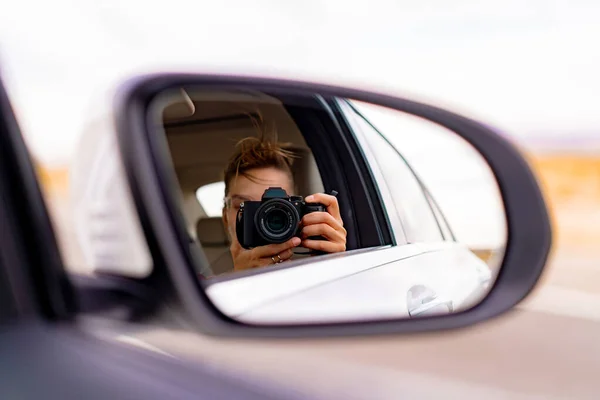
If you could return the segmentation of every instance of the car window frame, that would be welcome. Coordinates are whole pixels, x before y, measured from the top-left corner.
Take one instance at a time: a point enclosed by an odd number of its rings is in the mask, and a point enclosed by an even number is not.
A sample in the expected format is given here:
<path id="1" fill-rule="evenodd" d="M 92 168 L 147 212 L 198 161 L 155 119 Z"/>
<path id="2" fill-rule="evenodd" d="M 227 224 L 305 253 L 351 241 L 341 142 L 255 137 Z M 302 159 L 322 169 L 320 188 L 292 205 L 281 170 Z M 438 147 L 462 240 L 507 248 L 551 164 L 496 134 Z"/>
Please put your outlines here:
<path id="1" fill-rule="evenodd" d="M 421 187 L 425 196 L 425 198 L 428 203 L 437 223 L 443 238 L 446 241 L 457 242 L 456 237 L 444 213 L 436 200 L 419 175 L 396 147 L 396 146 L 387 139 L 384 134 L 381 133 L 378 128 L 371 123 L 351 102 L 346 99 L 343 101 L 351 108 L 353 112 L 357 114 L 367 122 L 373 129 L 376 132 L 385 140 L 404 162 L 405 164 Z"/>
<path id="2" fill-rule="evenodd" d="M 348 247 L 352 250 L 358 250 L 378 247 L 393 244 L 393 237 L 391 229 L 386 218 L 385 207 L 381 199 L 373 196 L 373 181 L 367 176 L 370 171 L 362 158 L 357 156 L 355 149 L 357 145 L 353 137 L 346 132 L 347 126 L 339 118 L 336 108 L 332 108 L 330 100 L 318 94 L 311 97 L 293 95 L 286 92 L 280 93 L 268 92 L 268 94 L 281 100 L 284 107 L 298 127 L 304 138 L 308 147 L 312 153 L 320 173 L 324 189 L 328 194 L 332 189 L 340 192 L 339 185 L 346 192 L 345 196 L 337 195 L 340 201 L 347 201 L 346 209 L 352 217 L 352 221 L 344 220 L 348 233 L 357 236 L 357 245 Z M 298 116 L 298 110 L 294 110 L 295 106 L 306 107 L 311 111 L 304 111 L 309 120 L 301 121 Z M 344 208 L 344 204 L 340 204 L 340 208 Z M 360 212 L 361 218 L 357 218 Z"/>
<path id="3" fill-rule="evenodd" d="M 362 143 L 362 145 L 366 151 L 369 165 L 374 171 L 375 178 L 379 187 L 389 194 L 386 198 L 386 205 L 388 210 L 396 210 L 396 213 L 389 213 L 392 220 L 398 219 L 394 233 L 400 236 L 400 240 L 402 244 L 418 243 L 409 240 L 410 235 L 407 232 L 407 226 L 404 208 L 399 209 L 392 196 L 391 191 L 375 155 L 370 147 L 368 143 L 368 138 L 359 126 L 354 129 L 354 133 Z M 393 151 L 402 161 L 408 171 L 420 187 L 425 202 L 433 219 L 436 223 L 440 241 L 448 240 L 438 216 L 433 207 L 431 201 L 433 198 L 425 185 L 408 161 L 402 154 L 374 124 L 367 118 L 347 99 L 336 98 L 336 99 L 344 113 L 348 113 L 350 120 L 354 118 L 362 118 L 372 129 L 377 134 L 388 144 Z M 352 124 L 356 124 L 355 120 Z"/>
<path id="4" fill-rule="evenodd" d="M 362 166 L 362 173 L 361 177 L 366 181 L 365 185 L 368 185 L 367 193 L 373 203 L 381 210 L 381 214 L 377 216 L 379 220 L 380 225 L 386 229 L 391 238 L 389 244 L 395 245 L 408 243 L 404 234 L 404 228 L 400 220 L 396 214 L 389 214 L 388 209 L 391 200 L 389 191 L 386 184 L 384 186 L 386 190 L 382 190 L 382 187 L 378 184 L 381 178 L 379 170 L 373 170 L 369 163 L 369 158 L 365 153 L 365 149 L 343 109 L 336 98 L 328 98 L 327 102 L 332 111 L 335 118 L 340 127 L 341 133 L 344 137 L 346 142 L 352 143 L 353 147 L 349 149 L 352 153 L 352 157 Z"/>

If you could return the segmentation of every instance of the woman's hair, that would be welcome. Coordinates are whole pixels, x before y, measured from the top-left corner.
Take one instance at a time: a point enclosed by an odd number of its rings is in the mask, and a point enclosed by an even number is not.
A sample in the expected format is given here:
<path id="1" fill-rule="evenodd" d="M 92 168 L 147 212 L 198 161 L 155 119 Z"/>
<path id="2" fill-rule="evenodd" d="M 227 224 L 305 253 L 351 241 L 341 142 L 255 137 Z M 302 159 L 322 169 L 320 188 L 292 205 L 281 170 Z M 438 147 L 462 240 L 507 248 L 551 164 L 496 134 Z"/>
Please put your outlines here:
<path id="1" fill-rule="evenodd" d="M 229 193 L 231 181 L 241 175 L 255 182 L 257 178 L 252 176 L 248 172 L 251 170 L 261 168 L 275 168 L 286 173 L 293 180 L 292 170 L 291 166 L 294 158 L 294 153 L 283 148 L 279 143 L 256 137 L 248 137 L 240 141 L 236 144 L 236 148 L 227 165 L 224 172 L 225 192 L 226 197 Z"/>

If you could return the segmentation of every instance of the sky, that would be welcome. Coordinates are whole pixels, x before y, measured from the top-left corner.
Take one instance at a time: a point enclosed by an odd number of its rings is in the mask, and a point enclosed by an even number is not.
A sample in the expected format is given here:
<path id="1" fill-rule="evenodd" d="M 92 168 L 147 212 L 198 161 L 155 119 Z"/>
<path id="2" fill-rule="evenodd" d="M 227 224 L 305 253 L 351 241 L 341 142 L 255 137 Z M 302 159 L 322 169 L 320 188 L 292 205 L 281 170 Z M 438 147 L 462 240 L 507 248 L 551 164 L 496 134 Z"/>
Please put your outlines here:
<path id="1" fill-rule="evenodd" d="M 112 91 L 125 80 L 143 72 L 172 71 L 249 74 L 297 78 L 377 90 L 435 104 L 491 124 L 515 140 L 534 146 L 574 146 L 579 149 L 600 149 L 600 45 L 600 2 L 596 0 L 510 0 L 492 1 L 470 0 L 375 0 L 365 1 L 343 0 L 288 2 L 274 0 L 184 1 L 152 2 L 137 0 L 98 0 L 3 1 L 0 17 L 0 71 L 31 152 L 41 165 L 66 167 L 77 154 L 77 141 L 92 119 L 110 108 Z M 501 237 L 503 231 L 493 190 L 481 191 L 467 205 L 454 189 L 466 176 L 455 171 L 453 180 L 440 180 L 439 170 L 423 167 L 445 204 L 468 239 L 476 242 L 478 237 Z M 433 161 L 447 149 L 429 146 L 426 155 L 417 144 L 413 152 Z M 476 208 L 491 219 L 480 218 L 477 226 L 473 225 L 474 216 L 463 213 Z M 479 182 L 489 182 L 482 174 Z"/>
<path id="2" fill-rule="evenodd" d="M 371 88 L 435 103 L 486 121 L 516 138 L 550 137 L 600 136 L 600 118 L 597 111 L 600 103 L 600 48 L 597 43 L 600 36 L 600 2 L 589 0 L 418 1 L 363 1 L 343 0 L 290 2 L 233 0 L 225 2 L 172 0 L 161 4 L 138 1 L 55 0 L 51 2 L 26 0 L 4 4 L 0 20 L 0 68 L 30 148 L 42 164 L 67 164 L 89 116 L 111 104 L 107 95 L 119 82 L 138 73 L 167 69 L 289 76 Z"/>

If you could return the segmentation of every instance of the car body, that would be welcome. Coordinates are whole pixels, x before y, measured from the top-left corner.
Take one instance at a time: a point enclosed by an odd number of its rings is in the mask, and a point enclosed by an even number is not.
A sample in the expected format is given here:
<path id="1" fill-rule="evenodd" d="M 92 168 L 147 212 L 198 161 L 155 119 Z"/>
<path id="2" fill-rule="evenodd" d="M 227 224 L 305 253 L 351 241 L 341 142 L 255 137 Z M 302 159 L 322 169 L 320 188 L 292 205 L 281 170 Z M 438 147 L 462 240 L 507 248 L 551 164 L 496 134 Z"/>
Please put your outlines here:
<path id="1" fill-rule="evenodd" d="M 208 280 L 207 295 L 224 314 L 246 323 L 263 324 L 279 324 L 318 323 L 406 318 L 433 314 L 454 312 L 476 305 L 486 294 L 491 276 L 488 266 L 465 247 L 454 243 L 416 244 L 363 251 L 349 260 L 344 257 L 331 256 L 318 261 L 306 260 L 291 263 L 284 268 L 248 276 L 227 278 L 213 283 Z"/>

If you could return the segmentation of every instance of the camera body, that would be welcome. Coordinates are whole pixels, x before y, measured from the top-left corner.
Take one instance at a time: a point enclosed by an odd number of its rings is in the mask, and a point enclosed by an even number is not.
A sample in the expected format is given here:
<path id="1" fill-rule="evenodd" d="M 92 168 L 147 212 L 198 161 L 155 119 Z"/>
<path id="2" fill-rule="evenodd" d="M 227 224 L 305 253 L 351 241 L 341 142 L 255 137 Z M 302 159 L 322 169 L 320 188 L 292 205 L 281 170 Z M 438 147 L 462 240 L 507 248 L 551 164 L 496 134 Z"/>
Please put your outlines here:
<path id="1" fill-rule="evenodd" d="M 248 249 L 259 246 L 283 243 L 300 234 L 301 229 L 300 222 L 305 214 L 316 212 L 326 212 L 326 207 L 321 203 L 306 203 L 302 196 L 288 196 L 285 190 L 279 187 L 271 187 L 264 192 L 261 201 L 247 201 L 243 202 L 237 214 L 236 221 L 236 234 L 241 247 Z"/>

